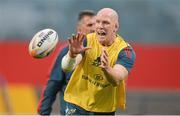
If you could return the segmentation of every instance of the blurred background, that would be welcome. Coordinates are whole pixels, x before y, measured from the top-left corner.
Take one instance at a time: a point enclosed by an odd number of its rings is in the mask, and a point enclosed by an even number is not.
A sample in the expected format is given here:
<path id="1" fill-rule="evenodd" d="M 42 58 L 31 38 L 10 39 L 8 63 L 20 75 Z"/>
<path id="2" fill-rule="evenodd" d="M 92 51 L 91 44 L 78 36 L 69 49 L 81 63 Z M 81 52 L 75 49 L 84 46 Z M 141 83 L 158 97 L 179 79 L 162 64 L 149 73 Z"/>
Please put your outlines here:
<path id="1" fill-rule="evenodd" d="M 82 10 L 89 9 L 97 11 L 104 7 L 109 7 L 115 9 L 120 16 L 120 28 L 119 33 L 132 45 L 136 52 L 136 60 L 135 65 L 127 81 L 127 111 L 122 111 L 118 110 L 117 114 L 180 114 L 180 11 L 180 0 L 97 0 L 27 0 L 0 0 L 0 114 L 36 114 L 37 105 L 44 85 L 45 85 L 48 78 L 48 74 L 58 53 L 66 43 L 66 38 L 75 32 L 78 13 Z M 46 28 L 51 28 L 57 31 L 60 39 L 59 43 L 55 51 L 49 56 L 43 59 L 33 59 L 28 53 L 28 46 L 29 42 L 35 33 Z M 59 114 L 59 100 L 57 96 L 57 99 L 53 106 L 53 114 Z"/>

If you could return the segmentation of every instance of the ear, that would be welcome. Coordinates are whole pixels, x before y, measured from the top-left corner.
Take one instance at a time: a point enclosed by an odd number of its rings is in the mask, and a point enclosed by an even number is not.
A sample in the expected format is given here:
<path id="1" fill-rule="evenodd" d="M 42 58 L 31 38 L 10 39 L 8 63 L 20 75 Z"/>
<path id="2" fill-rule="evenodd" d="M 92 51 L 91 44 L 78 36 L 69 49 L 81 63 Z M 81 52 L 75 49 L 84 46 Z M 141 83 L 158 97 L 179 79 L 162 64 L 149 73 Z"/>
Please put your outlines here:
<path id="1" fill-rule="evenodd" d="M 115 24 L 115 28 L 114 32 L 117 32 L 119 28 L 119 24 L 117 23 Z"/>
<path id="2" fill-rule="evenodd" d="M 118 31 L 119 27 L 119 23 L 116 23 L 115 26 L 115 27 Z"/>
<path id="3" fill-rule="evenodd" d="M 82 31 L 80 27 L 78 25 L 77 27 L 77 33 L 81 32 Z"/>

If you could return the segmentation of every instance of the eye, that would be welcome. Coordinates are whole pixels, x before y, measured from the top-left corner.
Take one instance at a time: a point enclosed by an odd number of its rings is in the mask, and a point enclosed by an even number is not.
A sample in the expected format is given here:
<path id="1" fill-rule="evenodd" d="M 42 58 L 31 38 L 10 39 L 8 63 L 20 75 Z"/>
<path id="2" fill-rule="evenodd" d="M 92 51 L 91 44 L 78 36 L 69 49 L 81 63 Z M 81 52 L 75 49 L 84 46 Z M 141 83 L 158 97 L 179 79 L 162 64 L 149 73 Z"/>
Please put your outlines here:
<path id="1" fill-rule="evenodd" d="M 96 23 L 100 23 L 100 21 L 98 20 L 96 20 Z"/>
<path id="2" fill-rule="evenodd" d="M 110 24 L 110 22 L 108 21 L 103 21 L 103 24 Z"/>
<path id="3" fill-rule="evenodd" d="M 88 27 L 92 27 L 94 25 L 92 24 L 87 24 Z"/>

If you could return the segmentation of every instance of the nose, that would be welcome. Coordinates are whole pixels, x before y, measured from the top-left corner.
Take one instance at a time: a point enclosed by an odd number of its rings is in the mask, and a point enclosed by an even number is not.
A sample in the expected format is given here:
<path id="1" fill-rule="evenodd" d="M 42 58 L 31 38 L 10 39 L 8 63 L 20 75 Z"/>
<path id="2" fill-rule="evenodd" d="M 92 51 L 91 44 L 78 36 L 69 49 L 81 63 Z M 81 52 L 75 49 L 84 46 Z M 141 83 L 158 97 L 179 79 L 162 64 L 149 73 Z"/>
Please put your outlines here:
<path id="1" fill-rule="evenodd" d="M 100 21 L 97 25 L 98 25 L 98 28 L 103 29 L 103 25 Z"/>

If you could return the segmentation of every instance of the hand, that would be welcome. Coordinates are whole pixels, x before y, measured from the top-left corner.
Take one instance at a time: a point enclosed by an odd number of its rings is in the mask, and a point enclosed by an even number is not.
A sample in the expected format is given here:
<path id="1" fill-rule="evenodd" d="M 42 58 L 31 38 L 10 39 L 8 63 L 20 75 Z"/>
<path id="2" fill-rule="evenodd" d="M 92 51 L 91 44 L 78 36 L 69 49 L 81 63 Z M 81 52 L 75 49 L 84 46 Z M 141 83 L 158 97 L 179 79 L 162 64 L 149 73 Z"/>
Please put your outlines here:
<path id="1" fill-rule="evenodd" d="M 101 61 L 101 65 L 99 67 L 103 68 L 104 69 L 108 69 L 109 68 L 109 64 L 108 55 L 107 51 L 103 48 L 102 51 L 101 58 L 100 56 Z"/>
<path id="2" fill-rule="evenodd" d="M 85 35 L 81 33 L 79 33 L 75 36 L 76 35 L 72 35 L 72 36 L 69 40 L 68 38 L 69 48 L 69 53 L 70 57 L 74 58 L 75 56 L 76 58 L 76 55 L 81 53 L 91 48 L 92 47 L 84 47 L 83 45 L 83 41 L 85 37 Z"/>
<path id="3" fill-rule="evenodd" d="M 110 75 L 111 76 L 106 76 L 106 79 L 114 86 L 116 86 L 116 81 L 113 75 L 114 74 L 113 67 L 112 69 L 109 65 L 108 54 L 107 52 L 103 47 L 102 52 L 100 59 L 101 57 L 101 65 L 98 67 L 101 67 L 106 75 Z"/>

